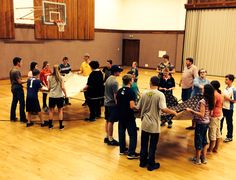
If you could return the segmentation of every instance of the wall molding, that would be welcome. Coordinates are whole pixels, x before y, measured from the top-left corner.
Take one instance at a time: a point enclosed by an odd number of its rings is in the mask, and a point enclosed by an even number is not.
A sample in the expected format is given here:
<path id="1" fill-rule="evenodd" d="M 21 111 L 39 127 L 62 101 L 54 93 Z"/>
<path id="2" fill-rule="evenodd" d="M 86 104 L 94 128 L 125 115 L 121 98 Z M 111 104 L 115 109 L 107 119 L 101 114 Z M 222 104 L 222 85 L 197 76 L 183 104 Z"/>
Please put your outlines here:
<path id="1" fill-rule="evenodd" d="M 236 6 L 236 0 L 226 1 L 228 0 L 218 0 L 210 1 L 210 2 L 206 0 L 207 1 L 201 0 L 188 0 L 187 4 L 185 4 L 185 8 L 188 10 L 201 9 L 209 9 L 226 8 L 235 8 Z"/>
<path id="2" fill-rule="evenodd" d="M 95 28 L 95 32 L 99 32 L 112 33 L 128 33 L 145 34 L 184 34 L 185 31 L 183 30 L 127 30 L 111 29 L 105 29 Z M 34 29 L 35 28 L 34 24 L 20 24 L 16 23 L 15 26 L 15 28 Z"/>

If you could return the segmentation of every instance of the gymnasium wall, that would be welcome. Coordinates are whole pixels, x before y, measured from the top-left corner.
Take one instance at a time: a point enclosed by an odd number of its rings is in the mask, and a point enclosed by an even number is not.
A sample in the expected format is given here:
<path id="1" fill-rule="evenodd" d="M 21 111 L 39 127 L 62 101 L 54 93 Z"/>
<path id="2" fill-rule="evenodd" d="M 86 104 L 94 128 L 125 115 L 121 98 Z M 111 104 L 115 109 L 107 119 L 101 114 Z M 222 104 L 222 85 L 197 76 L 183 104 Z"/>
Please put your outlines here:
<path id="1" fill-rule="evenodd" d="M 145 64 L 147 64 L 149 69 L 150 68 L 156 68 L 159 63 L 163 61 L 163 60 L 159 55 L 159 51 L 166 51 L 167 53 L 170 57 L 170 62 L 175 65 L 176 69 L 176 71 L 181 72 L 182 62 L 183 41 L 184 35 L 184 31 L 155 31 L 147 33 L 143 32 L 137 33 L 124 33 L 123 39 L 139 39 L 140 41 L 140 52 L 139 67 L 146 67 Z"/>
<path id="2" fill-rule="evenodd" d="M 74 41 L 64 40 L 35 40 L 34 35 L 34 28 L 16 28 L 15 34 L 17 39 L 13 40 L 0 40 L 0 65 L 1 69 L 0 74 L 0 79 L 9 78 L 9 71 L 12 66 L 12 61 L 13 57 L 18 56 L 22 57 L 24 61 L 23 60 L 22 74 L 26 76 L 29 70 L 29 65 L 32 60 L 39 62 L 40 69 L 44 60 L 48 60 L 51 65 L 61 63 L 64 56 L 69 56 L 69 62 L 72 66 L 72 70 L 78 70 L 80 64 L 83 60 L 83 55 L 88 52 L 92 58 L 100 61 L 101 66 L 105 66 L 107 59 L 112 59 L 114 62 L 114 64 L 120 64 L 122 56 L 122 33 L 98 32 L 95 33 L 95 40 L 86 41 L 72 40 Z"/>

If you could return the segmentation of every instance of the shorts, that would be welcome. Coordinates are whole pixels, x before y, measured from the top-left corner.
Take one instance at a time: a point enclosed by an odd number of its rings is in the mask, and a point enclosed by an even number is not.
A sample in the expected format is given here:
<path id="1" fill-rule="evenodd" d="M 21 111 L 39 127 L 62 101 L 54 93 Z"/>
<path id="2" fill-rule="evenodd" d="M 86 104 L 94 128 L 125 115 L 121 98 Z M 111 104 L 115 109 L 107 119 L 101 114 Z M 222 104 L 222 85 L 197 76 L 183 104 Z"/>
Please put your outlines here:
<path id="1" fill-rule="evenodd" d="M 118 111 L 118 107 L 116 106 L 105 106 L 105 119 L 109 122 L 117 122 L 119 117 L 118 118 L 119 114 Z"/>
<path id="2" fill-rule="evenodd" d="M 207 142 L 207 138 L 206 136 L 207 134 L 208 124 L 196 124 L 194 138 L 195 149 L 197 150 L 201 150 L 205 147 L 204 146 L 208 144 Z"/>
<path id="3" fill-rule="evenodd" d="M 26 101 L 26 112 L 41 112 L 41 110 L 38 98 L 28 98 L 27 96 Z"/>
<path id="4" fill-rule="evenodd" d="M 211 117 L 211 121 L 210 121 L 208 134 L 209 138 L 211 141 L 215 141 L 216 139 L 221 138 L 220 125 L 220 124 L 222 117 Z"/>
<path id="5" fill-rule="evenodd" d="M 49 108 L 55 108 L 56 105 L 58 109 L 59 108 L 62 108 L 64 104 L 64 98 L 63 97 L 57 98 L 55 98 L 49 97 Z"/>

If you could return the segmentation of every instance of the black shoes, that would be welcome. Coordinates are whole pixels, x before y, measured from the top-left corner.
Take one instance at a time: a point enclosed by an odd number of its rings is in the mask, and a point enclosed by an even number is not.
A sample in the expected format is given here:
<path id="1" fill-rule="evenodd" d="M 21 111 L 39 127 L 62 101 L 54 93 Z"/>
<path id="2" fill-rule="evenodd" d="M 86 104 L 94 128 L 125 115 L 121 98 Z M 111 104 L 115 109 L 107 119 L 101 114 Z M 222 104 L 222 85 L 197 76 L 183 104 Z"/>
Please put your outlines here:
<path id="1" fill-rule="evenodd" d="M 108 143 L 109 140 L 108 137 L 105 137 L 104 139 L 104 143 Z"/>
<path id="2" fill-rule="evenodd" d="M 26 128 L 27 127 L 33 126 L 34 123 L 32 122 L 27 122 L 26 124 Z"/>
<path id="3" fill-rule="evenodd" d="M 114 139 L 111 141 L 110 142 L 108 138 L 107 144 L 111 146 L 119 146 L 119 142 Z"/>
<path id="4" fill-rule="evenodd" d="M 60 125 L 59 128 L 61 130 L 65 129 L 64 128 L 64 125 Z"/>
<path id="5" fill-rule="evenodd" d="M 44 127 L 49 125 L 49 122 L 47 121 L 43 121 L 45 122 L 41 123 L 41 127 Z"/>
<path id="6" fill-rule="evenodd" d="M 127 158 L 131 160 L 134 159 L 139 159 L 140 155 L 140 154 L 135 152 L 134 154 L 129 154 L 128 153 Z"/>
<path id="7" fill-rule="evenodd" d="M 160 163 L 155 163 L 155 164 L 151 166 L 152 165 L 148 165 L 147 168 L 148 171 L 152 171 L 156 169 L 159 169 L 160 167 Z"/>

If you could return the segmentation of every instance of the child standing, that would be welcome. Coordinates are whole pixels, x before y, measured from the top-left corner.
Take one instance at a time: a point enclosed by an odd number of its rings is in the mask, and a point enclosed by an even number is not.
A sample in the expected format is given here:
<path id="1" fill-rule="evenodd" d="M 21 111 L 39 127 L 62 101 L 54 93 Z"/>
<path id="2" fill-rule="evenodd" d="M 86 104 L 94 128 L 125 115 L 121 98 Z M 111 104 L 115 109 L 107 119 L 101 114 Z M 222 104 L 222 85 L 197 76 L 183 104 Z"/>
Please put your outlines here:
<path id="1" fill-rule="evenodd" d="M 38 98 L 38 91 L 42 89 L 43 86 L 42 85 L 40 79 L 39 81 L 39 76 L 40 72 L 38 69 L 34 69 L 32 72 L 32 77 L 27 80 L 27 90 L 26 107 L 26 112 L 28 112 L 28 121 L 26 125 L 26 127 L 32 126 L 33 124 L 31 115 L 34 113 L 37 113 L 40 119 L 42 127 L 47 125 L 48 123 L 47 121 L 43 121 L 42 118 L 41 110 Z"/>
<path id="2" fill-rule="evenodd" d="M 234 104 L 236 101 L 236 94 L 234 90 L 233 84 L 234 78 L 235 78 L 233 74 L 229 74 L 225 76 L 225 83 L 227 86 L 225 90 L 223 92 L 224 101 L 223 102 L 223 117 L 221 121 L 221 125 L 220 130 L 221 128 L 221 135 L 222 133 L 224 118 L 224 117 L 226 118 L 227 128 L 227 134 L 225 140 L 224 138 L 224 142 L 231 142 L 233 139 L 233 114 Z"/>
<path id="3" fill-rule="evenodd" d="M 212 85 L 214 89 L 215 103 L 213 111 L 211 114 L 211 117 L 209 127 L 209 134 L 210 143 L 209 147 L 207 151 L 210 152 L 217 152 L 221 138 L 220 127 L 220 122 L 222 118 L 222 115 L 223 97 L 221 94 L 219 81 L 212 81 L 210 84 Z"/>
<path id="4" fill-rule="evenodd" d="M 43 85 L 47 87 L 48 85 L 48 78 L 51 74 L 50 65 L 48 62 L 49 61 L 44 61 L 43 64 L 42 71 L 41 69 L 40 75 L 40 79 Z M 47 93 L 43 92 L 43 108 L 44 112 L 48 112 L 48 107 L 46 102 L 47 98 Z"/>
<path id="5" fill-rule="evenodd" d="M 196 108 L 196 112 L 192 109 L 188 108 L 186 108 L 186 110 L 194 114 L 194 122 L 196 122 L 195 132 L 194 137 L 195 149 L 196 151 L 195 156 L 192 160 L 195 162 L 193 163 L 200 165 L 201 163 L 206 164 L 207 162 L 206 156 L 207 150 L 207 137 L 206 137 L 208 126 L 210 122 L 210 111 L 213 110 L 214 106 L 214 88 L 209 84 L 208 84 L 204 86 L 203 93 L 203 99 L 200 100 Z"/>
<path id="6" fill-rule="evenodd" d="M 50 76 L 48 80 L 49 98 L 49 129 L 53 128 L 53 124 L 52 123 L 54 115 L 54 110 L 55 106 L 57 106 L 59 115 L 59 129 L 63 131 L 64 127 L 62 124 L 63 120 L 63 112 L 64 94 L 66 98 L 67 96 L 66 91 L 64 86 L 64 82 L 60 74 L 58 65 L 54 65 L 53 68 L 53 72 L 51 76 Z"/>
<path id="7" fill-rule="evenodd" d="M 139 158 L 139 154 L 135 152 L 136 147 L 137 143 L 137 134 L 135 118 L 133 108 L 134 110 L 135 104 L 135 94 L 131 88 L 132 80 L 132 76 L 129 74 L 123 76 L 122 80 L 123 80 L 124 87 L 118 90 L 117 97 L 117 104 L 119 111 L 119 121 L 118 126 L 119 132 L 119 136 L 120 154 L 124 154 L 128 153 L 127 159 L 135 159 Z M 127 150 L 126 146 L 125 135 L 126 129 L 127 129 L 129 136 L 130 141 L 129 142 L 129 147 Z"/>

